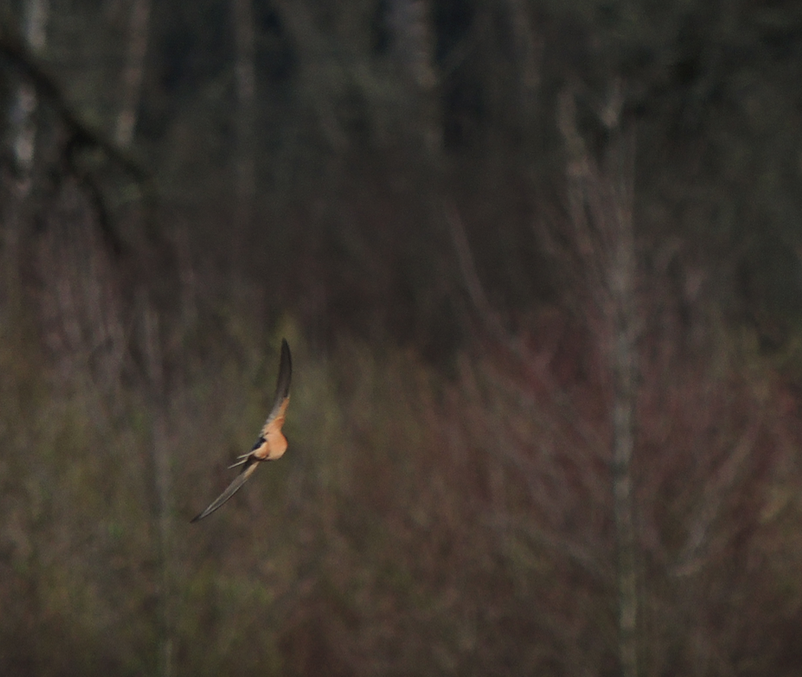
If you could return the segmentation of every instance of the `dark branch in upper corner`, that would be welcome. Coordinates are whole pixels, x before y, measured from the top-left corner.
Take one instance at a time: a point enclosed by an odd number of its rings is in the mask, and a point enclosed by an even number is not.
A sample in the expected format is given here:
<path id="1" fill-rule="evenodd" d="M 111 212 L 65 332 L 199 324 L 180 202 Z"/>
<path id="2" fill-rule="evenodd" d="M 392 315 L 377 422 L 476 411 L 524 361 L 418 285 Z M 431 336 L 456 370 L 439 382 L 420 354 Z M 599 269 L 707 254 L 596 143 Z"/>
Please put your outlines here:
<path id="1" fill-rule="evenodd" d="M 77 153 L 88 148 L 99 150 L 110 161 L 125 170 L 139 186 L 146 211 L 145 223 L 150 235 L 154 234 L 148 215 L 154 202 L 155 194 L 151 176 L 138 159 L 105 136 L 103 132 L 84 120 L 71 104 L 55 76 L 50 73 L 46 65 L 28 47 L 5 13 L 0 16 L 0 58 L 13 64 L 35 87 L 40 96 L 52 106 L 64 124 L 68 135 L 63 151 L 67 165 L 89 192 L 92 199 L 100 208 L 101 228 L 115 251 L 119 254 L 123 246 L 112 227 L 101 197 L 101 192 L 91 173 L 80 169 L 76 162 Z"/>

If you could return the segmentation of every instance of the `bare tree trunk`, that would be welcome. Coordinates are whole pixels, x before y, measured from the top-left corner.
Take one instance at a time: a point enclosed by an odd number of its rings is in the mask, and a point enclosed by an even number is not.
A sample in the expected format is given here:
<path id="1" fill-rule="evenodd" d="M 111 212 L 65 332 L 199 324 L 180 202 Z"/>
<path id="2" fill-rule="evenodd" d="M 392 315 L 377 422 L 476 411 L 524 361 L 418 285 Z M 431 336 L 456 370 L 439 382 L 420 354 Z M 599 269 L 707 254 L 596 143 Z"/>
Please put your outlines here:
<path id="1" fill-rule="evenodd" d="M 120 147 L 125 147 L 131 144 L 136 124 L 147 46 L 148 28 L 151 5 L 151 0 L 133 0 L 131 8 L 131 17 L 130 34 L 123 78 L 123 87 L 120 110 L 118 114 L 115 132 L 115 141 Z"/>
<path id="2" fill-rule="evenodd" d="M 19 301 L 17 288 L 20 238 L 29 194 L 32 186 L 37 132 L 35 117 L 39 98 L 34 84 L 22 75 L 10 111 L 10 138 L 11 152 L 14 162 L 14 179 L 9 187 L 13 193 L 4 210 L 3 238 L 4 266 L 6 280 L 7 302 L 15 304 Z M 44 50 L 46 43 L 46 30 L 49 14 L 49 0 L 27 0 L 24 7 L 24 17 L 23 34 L 32 52 L 36 54 Z"/>
<path id="3" fill-rule="evenodd" d="M 634 138 L 620 131 L 621 90 L 618 84 L 612 91 L 608 105 L 601 111 L 599 117 L 608 128 L 612 137 L 605 163 L 600 167 L 590 154 L 577 130 L 573 93 L 567 91 L 561 98 L 559 121 L 569 155 L 568 182 L 573 238 L 585 276 L 586 293 L 596 310 L 606 350 L 612 385 L 612 474 L 618 579 L 618 609 L 619 655 L 623 677 L 635 677 L 639 674 L 638 659 L 638 609 L 637 560 L 632 483 L 632 459 L 634 444 L 637 371 L 636 340 L 639 329 L 635 293 L 635 245 L 633 227 Z"/>
<path id="4" fill-rule="evenodd" d="M 615 205 L 619 211 L 612 224 L 616 230 L 609 274 L 614 319 L 612 340 L 611 369 L 613 377 L 613 488 L 617 543 L 619 596 L 619 649 L 623 677 L 634 677 L 638 676 L 637 635 L 638 600 L 635 533 L 631 465 L 634 443 L 636 391 L 636 358 L 635 341 L 637 329 L 636 309 L 634 302 L 634 279 L 635 257 L 632 227 L 631 195 L 620 189 L 616 191 Z M 623 168 L 607 168 L 621 178 L 632 175 Z"/>
<path id="5" fill-rule="evenodd" d="M 417 109 L 416 115 L 420 123 L 419 127 L 422 131 L 424 147 L 437 158 L 442 145 L 441 126 L 438 121 L 434 93 L 437 77 L 434 65 L 434 36 L 431 24 L 431 8 L 429 0 L 392 0 L 389 4 L 389 23 L 393 34 L 396 58 L 412 86 L 413 104 Z"/>
<path id="6" fill-rule="evenodd" d="M 247 236 L 253 224 L 255 191 L 255 147 L 254 138 L 255 116 L 255 73 L 254 58 L 255 54 L 253 16 L 251 0 L 232 0 L 234 17 L 236 49 L 236 82 L 238 105 L 236 116 L 237 140 L 235 162 L 236 198 L 235 258 L 240 254 L 239 249 L 243 244 L 242 239 Z"/>
<path id="7" fill-rule="evenodd" d="M 159 674 L 163 677 L 170 677 L 173 673 L 173 659 L 174 639 L 172 550 L 170 546 L 173 538 L 171 494 L 171 478 L 164 375 L 158 319 L 157 313 L 146 299 L 143 305 L 144 350 L 146 361 L 148 390 L 153 422 L 151 451 L 156 500 L 155 507 L 155 518 L 158 536 L 158 559 L 161 578 L 159 585 L 159 611 L 158 630 L 160 646 L 159 655 Z"/>
<path id="8" fill-rule="evenodd" d="M 18 188 L 23 198 L 29 191 L 35 151 L 36 124 L 34 118 L 38 102 L 37 93 L 33 83 L 23 80 L 18 86 L 11 114 L 13 155 L 19 180 Z M 39 54 L 44 50 L 46 43 L 46 28 L 49 11 L 48 0 L 28 0 L 25 5 L 25 11 L 23 31 L 25 39 L 34 54 Z"/>
<path id="9" fill-rule="evenodd" d="M 513 43 L 517 57 L 516 62 L 518 66 L 520 75 L 520 110 L 521 118 L 525 124 L 529 122 L 534 118 L 541 78 L 540 69 L 541 65 L 540 48 L 539 42 L 535 33 L 525 0 L 507 0 L 513 31 Z"/>

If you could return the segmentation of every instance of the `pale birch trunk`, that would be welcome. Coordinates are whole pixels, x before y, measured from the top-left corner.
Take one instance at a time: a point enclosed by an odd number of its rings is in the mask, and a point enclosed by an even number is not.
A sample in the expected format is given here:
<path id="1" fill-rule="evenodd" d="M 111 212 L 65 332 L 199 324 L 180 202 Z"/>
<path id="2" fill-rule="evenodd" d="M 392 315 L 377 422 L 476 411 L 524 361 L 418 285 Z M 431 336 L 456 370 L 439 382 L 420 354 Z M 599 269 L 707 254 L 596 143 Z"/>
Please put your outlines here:
<path id="1" fill-rule="evenodd" d="M 25 220 L 25 214 L 33 179 L 37 130 L 35 117 L 38 104 L 37 91 L 33 83 L 23 77 L 18 84 L 10 110 L 10 133 L 9 142 L 15 166 L 15 179 L 9 187 L 12 192 L 12 198 L 3 210 L 4 222 L 2 231 L 3 237 L 3 259 L 8 297 L 6 301 L 13 305 L 19 302 L 18 273 L 20 239 Z M 24 6 L 23 35 L 34 54 L 42 54 L 46 45 L 46 31 L 50 10 L 48 0 L 27 0 Z"/>
<path id="2" fill-rule="evenodd" d="M 141 93 L 147 47 L 148 30 L 151 7 L 151 0 L 133 0 L 131 7 L 131 19 L 127 53 L 122 82 L 122 90 L 121 101 L 115 129 L 115 141 L 121 147 L 128 147 L 132 141 L 137 119 L 137 114 Z"/>
<path id="3" fill-rule="evenodd" d="M 627 166 L 607 167 L 613 174 L 611 180 L 619 185 L 614 188 L 613 249 L 608 273 L 610 278 L 612 346 L 609 358 L 613 381 L 613 460 L 612 473 L 618 561 L 618 578 L 619 650 L 623 677 L 635 677 L 639 674 L 637 648 L 638 613 L 637 560 L 634 516 L 632 472 L 632 458 L 634 446 L 637 360 L 635 342 L 638 329 L 635 304 L 635 250 L 632 224 L 631 193 L 623 184 L 630 180 L 631 170 Z"/>
<path id="4" fill-rule="evenodd" d="M 254 133 L 256 112 L 255 91 L 255 40 L 251 0 L 232 0 L 235 32 L 236 64 L 236 83 L 237 99 L 235 165 L 236 221 L 234 246 L 235 266 L 243 243 L 243 237 L 247 237 L 253 224 L 255 192 L 255 142 Z"/>
<path id="5" fill-rule="evenodd" d="M 525 0 L 507 0 L 511 18 L 514 44 L 520 75 L 520 106 L 522 118 L 526 122 L 534 118 L 541 78 L 540 71 L 540 46 L 533 28 Z"/>
<path id="6" fill-rule="evenodd" d="M 152 414 L 151 450 L 155 495 L 155 519 L 158 538 L 157 552 L 160 574 L 159 588 L 158 637 L 159 642 L 158 673 L 164 677 L 169 677 L 173 674 L 174 656 L 174 638 L 175 626 L 173 609 L 174 589 L 171 545 L 173 537 L 171 491 L 172 484 L 167 419 L 167 403 L 158 316 L 146 298 L 142 307 L 143 322 L 143 345 L 146 362 L 148 399 Z"/>
<path id="7" fill-rule="evenodd" d="M 573 93 L 565 92 L 561 98 L 559 121 L 569 155 L 568 180 L 572 236 L 584 270 L 584 291 L 593 308 L 605 348 L 612 388 L 612 486 L 617 558 L 619 656 L 622 677 L 635 677 L 639 674 L 638 659 L 638 611 L 639 603 L 632 470 L 635 429 L 638 321 L 635 284 L 636 258 L 633 222 L 634 143 L 632 137 L 620 130 L 621 92 L 618 86 L 612 92 L 609 103 L 600 113 L 600 118 L 612 135 L 605 161 L 600 167 L 587 149 L 577 129 Z"/>
<path id="8" fill-rule="evenodd" d="M 36 132 L 35 114 L 38 104 L 37 93 L 33 83 L 23 80 L 18 86 L 11 113 L 12 131 L 12 149 L 19 180 L 18 187 L 23 198 L 29 192 L 34 161 Z M 25 5 L 25 11 L 23 31 L 24 37 L 34 54 L 42 54 L 46 44 L 46 29 L 49 12 L 49 0 L 28 0 Z"/>
<path id="9" fill-rule="evenodd" d="M 423 144 L 427 151 L 436 158 L 439 154 L 442 146 L 442 132 L 437 111 L 437 103 L 434 92 L 437 82 L 437 77 L 434 62 L 434 34 L 431 24 L 431 8 L 429 0 L 392 0 L 389 5 L 389 23 L 393 37 L 395 57 L 411 86 L 412 105 L 421 131 Z"/>
<path id="10" fill-rule="evenodd" d="M 588 323 L 602 346 L 611 383 L 610 421 L 611 425 L 610 453 L 617 580 L 618 652 L 622 677 L 637 677 L 639 673 L 638 652 L 638 563 L 632 474 L 637 396 L 637 341 L 640 328 L 636 292 L 636 252 L 633 223 L 634 137 L 620 130 L 621 88 L 615 88 L 600 118 L 610 131 L 612 140 L 604 163 L 600 165 L 589 152 L 577 128 L 574 95 L 570 90 L 561 96 L 558 123 L 564 138 L 568 157 L 567 180 L 569 213 L 567 239 L 570 251 L 564 253 L 567 267 L 578 264 L 569 282 L 572 294 L 582 299 L 579 311 L 588 315 Z M 490 333 L 524 363 L 527 359 L 521 342 L 508 332 L 493 309 L 480 283 L 461 222 L 454 208 L 447 204 L 446 215 L 468 294 Z M 591 447 L 597 447 L 597 436 L 583 426 L 579 418 L 572 416 L 572 424 Z M 581 553 L 583 548 L 570 547 L 573 555 L 590 567 L 600 568 L 604 565 Z M 557 409 L 562 409 L 561 397 L 556 397 Z"/>

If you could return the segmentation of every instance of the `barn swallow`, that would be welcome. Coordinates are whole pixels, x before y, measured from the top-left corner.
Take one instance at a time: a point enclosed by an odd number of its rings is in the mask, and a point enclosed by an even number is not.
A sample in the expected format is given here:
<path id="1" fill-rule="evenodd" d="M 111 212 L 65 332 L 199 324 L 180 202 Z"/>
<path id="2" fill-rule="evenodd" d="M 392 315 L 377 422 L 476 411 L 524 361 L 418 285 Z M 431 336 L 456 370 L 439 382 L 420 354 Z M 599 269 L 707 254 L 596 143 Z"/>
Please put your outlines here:
<path id="1" fill-rule="evenodd" d="M 219 508 L 236 493 L 253 473 L 259 463 L 279 459 L 285 452 L 289 443 L 282 432 L 286 410 L 288 406 L 292 367 L 290 350 L 286 340 L 282 339 L 280 365 L 273 407 L 263 427 L 257 440 L 250 451 L 238 457 L 239 460 L 229 467 L 242 466 L 242 470 L 221 495 L 191 521 L 196 523 Z"/>

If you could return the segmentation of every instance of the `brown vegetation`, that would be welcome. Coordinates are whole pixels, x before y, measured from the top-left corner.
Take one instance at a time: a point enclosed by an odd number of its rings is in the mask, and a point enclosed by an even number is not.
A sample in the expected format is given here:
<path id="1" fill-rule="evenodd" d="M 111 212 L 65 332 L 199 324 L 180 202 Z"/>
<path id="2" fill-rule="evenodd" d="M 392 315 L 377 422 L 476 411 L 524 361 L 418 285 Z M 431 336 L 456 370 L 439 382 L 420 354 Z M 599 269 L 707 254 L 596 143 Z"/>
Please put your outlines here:
<path id="1" fill-rule="evenodd" d="M 291 317 L 276 326 L 207 295 L 191 260 L 183 277 L 196 310 L 179 317 L 159 317 L 142 294 L 124 294 L 99 238 L 64 239 L 56 223 L 37 241 L 32 306 L 7 306 L 3 323 L 2 655 L 4 669 L 18 674 L 137 673 L 153 670 L 165 632 L 179 674 L 257 673 L 294 674 L 612 674 L 616 672 L 616 570 L 611 483 L 611 382 L 592 312 L 555 306 L 519 319 L 503 340 L 474 323 L 475 338 L 455 354 L 449 376 L 422 361 L 412 349 L 371 345 L 343 334 L 324 352 L 313 348 Z M 776 674 L 797 664 L 793 629 L 798 622 L 802 597 L 797 574 L 802 554 L 793 535 L 800 526 L 797 396 L 750 347 L 704 310 L 703 291 L 689 320 L 663 271 L 686 266 L 677 252 L 640 283 L 640 370 L 633 477 L 641 625 L 639 639 L 644 674 Z M 297 367 L 287 426 L 291 452 L 198 529 L 187 521 L 227 480 L 226 464 L 251 443 L 268 403 L 279 336 L 290 339 Z M 154 448 L 168 459 L 160 469 Z"/>
<path id="2" fill-rule="evenodd" d="M 733 232 L 759 221 L 767 210 L 739 211 L 752 165 L 768 167 L 752 190 L 780 214 L 795 213 L 771 160 L 751 157 L 750 136 L 720 139 L 745 122 L 719 100 L 742 89 L 728 46 L 746 38 L 724 8 L 710 59 L 700 57 L 676 7 L 659 27 L 638 16 L 619 23 L 614 5 L 593 39 L 578 2 L 574 18 L 558 18 L 546 5 L 514 1 L 491 8 L 480 3 L 416 3 L 382 4 L 238 3 L 242 111 L 223 122 L 228 76 L 194 72 L 210 101 L 184 100 L 161 138 L 140 133 L 158 164 L 159 200 L 144 205 L 141 168 L 85 123 L 48 68 L 12 39 L 0 14 L 0 73 L 28 79 L 41 91 L 39 154 L 25 195 L 4 159 L 0 188 L 0 673 L 18 675 L 133 674 L 412 675 L 794 675 L 802 665 L 797 632 L 802 616 L 802 487 L 798 331 L 789 308 L 763 307 L 771 277 Z M 229 482 L 228 464 L 250 448 L 271 404 L 280 338 L 293 346 L 293 385 L 285 428 L 290 449 L 200 525 L 188 521 Z M 166 72 L 185 63 L 161 54 L 165 62 L 126 95 L 125 114 L 158 128 L 158 106 L 174 105 Z M 178 31 L 222 5 L 198 0 L 200 9 L 154 7 L 150 31 Z M 763 23 L 748 53 L 773 54 L 774 24 Z M 746 92 L 744 105 L 754 122 L 772 96 Z M 752 84 L 770 70 L 754 58 L 745 77 Z M 290 64 L 264 74 L 264 54 Z M 271 88 L 268 96 L 250 81 L 261 73 Z M 198 138 L 239 119 L 201 147 Z M 237 165 L 242 184 L 230 185 L 227 171 Z M 638 26 L 656 31 L 644 49 Z M 716 184 L 719 162 L 734 174 Z M 130 66 L 143 69 L 141 44 Z M 65 23 L 60 50 L 75 29 Z"/>

